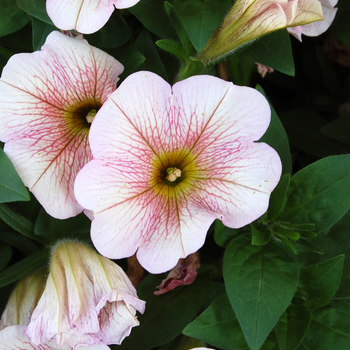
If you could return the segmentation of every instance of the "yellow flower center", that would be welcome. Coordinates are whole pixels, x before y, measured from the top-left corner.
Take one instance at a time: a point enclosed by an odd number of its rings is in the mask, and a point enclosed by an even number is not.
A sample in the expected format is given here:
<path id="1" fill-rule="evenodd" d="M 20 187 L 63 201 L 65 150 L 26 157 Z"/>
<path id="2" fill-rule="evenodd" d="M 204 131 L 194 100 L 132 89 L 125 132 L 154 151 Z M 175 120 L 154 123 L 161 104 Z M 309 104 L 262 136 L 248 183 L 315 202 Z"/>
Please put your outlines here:
<path id="1" fill-rule="evenodd" d="M 85 129 L 87 131 L 89 130 L 92 122 L 97 112 L 102 105 L 102 101 L 91 100 L 87 99 L 87 100 L 73 105 L 66 108 L 65 113 L 65 118 L 68 124 L 72 130 L 79 130 L 81 131 Z"/>
<path id="2" fill-rule="evenodd" d="M 159 194 L 167 196 L 176 196 L 176 194 L 181 192 L 183 194 L 194 188 L 195 181 L 198 176 L 199 170 L 196 164 L 194 156 L 187 150 L 180 150 L 182 151 L 165 152 L 154 157 L 152 164 L 153 171 L 152 175 L 151 184 Z"/>

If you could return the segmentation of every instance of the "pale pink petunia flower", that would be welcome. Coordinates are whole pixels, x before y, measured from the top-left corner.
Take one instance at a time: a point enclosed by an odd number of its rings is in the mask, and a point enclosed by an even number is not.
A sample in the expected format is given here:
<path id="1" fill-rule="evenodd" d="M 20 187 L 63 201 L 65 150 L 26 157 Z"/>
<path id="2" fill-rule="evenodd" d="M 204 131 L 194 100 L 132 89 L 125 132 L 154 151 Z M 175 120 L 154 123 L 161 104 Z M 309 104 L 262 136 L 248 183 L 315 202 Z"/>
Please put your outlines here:
<path id="1" fill-rule="evenodd" d="M 120 344 L 130 333 L 132 328 L 139 325 L 136 315 L 136 310 L 143 313 L 145 308 L 145 302 L 138 298 L 134 287 L 122 269 L 112 261 L 98 254 L 90 248 L 76 241 L 61 241 L 52 249 L 49 273 L 45 285 L 37 302 L 33 306 L 33 298 L 27 293 L 28 302 L 23 302 L 20 308 L 14 301 L 24 293 L 17 293 L 14 299 L 9 301 L 7 308 L 12 313 L 25 313 L 26 317 L 22 316 L 23 322 L 10 322 L 11 318 L 7 317 L 1 325 L 6 326 L 0 334 L 0 339 L 5 339 L 10 345 L 14 338 L 10 334 L 14 332 L 19 340 L 28 339 L 35 349 L 48 348 L 66 349 L 96 346 L 96 350 L 108 349 L 107 344 Z M 10 328 L 17 323 L 17 330 Z"/>
<path id="2" fill-rule="evenodd" d="M 48 213 L 55 218 L 63 219 L 77 215 L 83 210 L 74 197 L 73 186 L 77 172 L 92 158 L 88 138 L 89 129 L 94 116 L 109 94 L 115 90 L 119 75 L 123 70 L 123 66 L 112 57 L 97 48 L 90 46 L 86 40 L 71 38 L 59 32 L 52 32 L 48 37 L 41 51 L 32 53 L 23 53 L 12 56 L 3 70 L 0 82 L 0 140 L 5 143 L 4 149 L 24 183 L 33 193 Z"/>
<path id="3" fill-rule="evenodd" d="M 162 281 L 160 285 L 156 287 L 159 290 L 154 292 L 155 295 L 160 295 L 168 292 L 180 286 L 184 285 L 188 285 L 192 284 L 195 280 L 197 275 L 197 271 L 200 266 L 199 256 L 198 251 L 197 253 L 191 254 L 184 259 L 179 259 L 178 263 L 169 273 L 166 278 Z"/>
<path id="4" fill-rule="evenodd" d="M 56 27 L 63 30 L 76 30 L 81 33 L 86 34 L 90 34 L 95 32 L 102 28 L 105 25 L 115 9 L 122 9 L 131 7 L 138 3 L 141 0 L 46 0 L 46 9 L 49 16 Z"/>
<path id="5" fill-rule="evenodd" d="M 338 2 L 338 0 L 319 0 L 322 6 L 322 8 L 324 19 L 320 21 L 315 22 L 299 26 L 287 28 L 288 32 L 300 41 L 302 41 L 302 34 L 310 37 L 315 37 L 320 35 L 324 33 L 331 25 L 336 15 L 338 9 L 334 8 Z"/>
<path id="6" fill-rule="evenodd" d="M 137 250 L 137 257 L 141 265 L 153 274 L 168 271 L 181 259 L 196 251 L 204 244 L 207 230 L 215 219 L 221 219 L 226 226 L 236 228 L 246 225 L 259 217 L 267 210 L 270 194 L 277 184 L 281 174 L 281 162 L 277 152 L 265 143 L 255 143 L 265 132 L 270 122 L 270 108 L 264 96 L 252 88 L 236 86 L 213 76 L 195 76 L 179 82 L 172 87 L 160 77 L 150 71 L 131 74 L 108 99 L 98 113 L 91 128 L 89 139 L 94 159 L 86 165 L 77 176 L 75 187 L 76 198 L 82 206 L 93 211 L 94 218 L 91 229 L 92 242 L 100 253 L 111 258 L 131 257 Z"/>
<path id="7" fill-rule="evenodd" d="M 0 350 L 72 350 L 73 348 L 69 344 L 63 345 L 58 345 L 54 339 L 39 345 L 34 344 L 31 340 L 25 333 L 28 324 L 29 324 L 31 316 L 39 301 L 44 291 L 47 278 L 45 268 L 40 268 L 19 281 L 11 295 L 6 307 L 1 317 L 0 324 Z M 77 347 L 76 350 L 109 350 L 109 347 L 102 343 L 96 345 Z"/>

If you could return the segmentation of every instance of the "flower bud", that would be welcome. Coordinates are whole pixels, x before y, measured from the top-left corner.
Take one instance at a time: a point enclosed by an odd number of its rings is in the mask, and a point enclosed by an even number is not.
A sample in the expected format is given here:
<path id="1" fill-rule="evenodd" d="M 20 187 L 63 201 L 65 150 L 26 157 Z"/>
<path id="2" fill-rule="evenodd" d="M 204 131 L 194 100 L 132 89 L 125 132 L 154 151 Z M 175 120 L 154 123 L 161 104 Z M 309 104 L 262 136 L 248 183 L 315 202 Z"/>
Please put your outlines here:
<path id="1" fill-rule="evenodd" d="M 220 26 L 214 33 L 202 51 L 197 58 L 206 64 L 219 58 L 230 52 L 243 44 L 251 41 L 261 36 L 283 28 L 302 25 L 323 19 L 321 3 L 317 0 L 236 0 L 234 5 Z"/>

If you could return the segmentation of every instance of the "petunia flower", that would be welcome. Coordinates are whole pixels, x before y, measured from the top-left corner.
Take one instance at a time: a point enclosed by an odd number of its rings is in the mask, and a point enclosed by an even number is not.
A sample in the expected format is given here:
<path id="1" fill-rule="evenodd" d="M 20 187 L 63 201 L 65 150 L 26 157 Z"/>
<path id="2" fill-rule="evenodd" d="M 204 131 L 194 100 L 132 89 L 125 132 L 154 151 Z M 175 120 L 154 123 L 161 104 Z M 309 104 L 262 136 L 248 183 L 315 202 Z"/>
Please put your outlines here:
<path id="1" fill-rule="evenodd" d="M 71 346 L 67 344 L 62 346 L 57 345 L 56 341 L 49 341 L 44 344 L 38 345 L 33 344 L 30 339 L 25 333 L 28 324 L 33 311 L 41 297 L 45 287 L 47 277 L 45 273 L 45 269 L 41 268 L 30 274 L 21 280 L 19 282 L 12 293 L 5 309 L 1 317 L 0 324 L 0 350 L 72 350 Z M 77 350 L 109 350 L 109 347 L 101 343 L 90 347 L 78 347 Z"/>
<path id="2" fill-rule="evenodd" d="M 232 8 L 216 31 L 214 33 L 202 51 L 197 58 L 206 64 L 211 61 L 217 60 L 240 46 L 253 40 L 263 35 L 288 27 L 302 25 L 323 19 L 321 4 L 318 0 L 236 0 Z"/>
<path id="3" fill-rule="evenodd" d="M 132 327 L 140 325 L 135 315 L 137 310 L 143 314 L 146 303 L 138 298 L 134 287 L 122 269 L 112 261 L 98 254 L 83 244 L 73 241 L 64 241 L 58 243 L 52 250 L 49 274 L 46 281 L 45 287 L 34 309 L 31 309 L 25 321 L 20 322 L 16 329 L 11 328 L 12 323 L 4 324 L 9 328 L 7 332 L 0 333 L 0 338 L 7 339 L 9 343 L 14 339 L 8 335 L 14 333 L 19 340 L 28 339 L 37 349 L 46 346 L 55 348 L 61 346 L 65 349 L 96 346 L 101 345 L 97 349 L 108 349 L 107 344 L 119 344 L 130 334 Z M 7 308 L 13 312 L 23 312 L 11 301 Z M 21 305 L 27 305 L 26 300 Z M 26 298 L 30 298 L 29 292 Z M 24 311 L 29 310 L 28 306 Z"/>
<path id="4" fill-rule="evenodd" d="M 315 22 L 303 25 L 287 28 L 288 32 L 295 37 L 300 41 L 302 41 L 302 34 L 307 36 L 312 37 L 318 36 L 325 32 L 331 25 L 334 19 L 338 9 L 333 7 L 338 3 L 338 0 L 319 0 L 322 6 L 323 16 L 324 14 L 324 19 L 320 21 Z"/>
<path id="5" fill-rule="evenodd" d="M 244 226 L 261 216 L 267 209 L 270 194 L 278 182 L 281 174 L 281 162 L 277 153 L 265 143 L 253 143 L 265 133 L 270 121 L 270 108 L 265 98 L 254 89 L 236 86 L 213 76 L 195 76 L 175 84 L 173 88 L 160 77 L 150 72 L 140 72 L 130 75 L 108 99 L 96 116 L 89 135 L 93 158 L 78 174 L 75 185 L 75 195 L 80 204 L 93 212 L 91 235 L 94 245 L 100 253 L 108 257 L 119 258 L 131 256 L 137 251 L 137 257 L 141 265 L 153 274 L 171 270 L 179 260 L 198 250 L 204 243 L 207 230 L 215 219 L 221 219 L 226 226 L 236 228 Z"/>
<path id="6" fill-rule="evenodd" d="M 192 284 L 195 280 L 197 275 L 197 271 L 200 267 L 199 256 L 199 252 L 191 254 L 184 259 L 179 259 L 177 264 L 169 273 L 166 278 L 162 281 L 160 285 L 156 287 L 159 290 L 154 292 L 155 295 L 160 295 L 170 291 L 180 286 L 184 285 L 188 285 Z"/>
<path id="7" fill-rule="evenodd" d="M 86 40 L 71 38 L 58 32 L 52 32 L 48 37 L 41 51 L 32 53 L 23 53 L 12 56 L 4 68 L 0 81 L 0 140 L 5 143 L 4 150 L 12 162 L 19 175 L 48 213 L 55 218 L 62 219 L 77 215 L 83 210 L 74 197 L 73 186 L 77 172 L 92 158 L 88 138 L 89 129 L 94 116 L 109 94 L 115 90 L 119 75 L 123 70 L 123 66 L 112 57 L 100 50 L 89 45 Z"/>
<path id="8" fill-rule="evenodd" d="M 141 0 L 46 0 L 46 9 L 50 18 L 56 27 L 63 30 L 76 30 L 81 33 L 86 34 L 90 34 L 95 32 L 102 28 L 105 25 L 115 9 L 115 8 L 120 9 L 128 8 L 133 6 Z"/>

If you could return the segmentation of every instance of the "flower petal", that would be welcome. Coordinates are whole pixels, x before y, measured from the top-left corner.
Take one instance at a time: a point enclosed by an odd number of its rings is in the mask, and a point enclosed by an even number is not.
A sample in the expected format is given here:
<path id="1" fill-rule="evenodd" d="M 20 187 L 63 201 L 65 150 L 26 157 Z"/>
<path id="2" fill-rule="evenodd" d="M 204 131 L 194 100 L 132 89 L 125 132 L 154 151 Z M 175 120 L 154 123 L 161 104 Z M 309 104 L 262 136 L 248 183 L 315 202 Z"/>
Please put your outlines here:
<path id="1" fill-rule="evenodd" d="M 47 0 L 46 5 L 46 9 L 49 16 L 55 25 L 57 27 L 64 30 L 70 30 L 74 29 L 83 34 L 90 34 L 97 31 L 103 27 L 110 17 L 115 8 L 121 9 L 130 7 L 136 4 L 140 0 Z"/>
<path id="2" fill-rule="evenodd" d="M 4 68 L 0 83 L 0 107 L 2 111 L 0 121 L 0 140 L 6 143 L 4 149 L 24 182 L 51 216 L 62 219 L 76 215 L 84 209 L 76 202 L 73 191 L 73 184 L 77 173 L 87 161 L 92 158 L 87 138 L 88 129 L 84 130 L 78 125 L 72 126 L 67 118 L 68 114 L 85 102 L 98 101 L 104 102 L 109 94 L 115 89 L 118 76 L 123 70 L 122 65 L 113 58 L 100 50 L 89 45 L 85 40 L 70 38 L 58 32 L 54 32 L 49 35 L 41 52 L 14 55 Z"/>
<path id="3" fill-rule="evenodd" d="M 53 340 L 45 344 L 37 345 L 33 344 L 28 337 L 24 333 L 26 326 L 11 326 L 6 328 L 0 332 L 0 350 L 72 350 L 72 347 L 68 345 L 61 346 L 57 345 Z M 106 350 L 110 349 L 107 346 L 103 345 L 103 347 L 89 348 L 87 349 L 91 350 Z M 83 350 L 83 348 L 78 348 L 79 350 Z"/>

